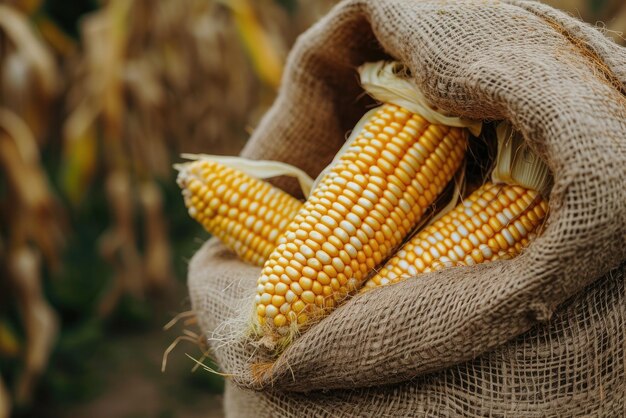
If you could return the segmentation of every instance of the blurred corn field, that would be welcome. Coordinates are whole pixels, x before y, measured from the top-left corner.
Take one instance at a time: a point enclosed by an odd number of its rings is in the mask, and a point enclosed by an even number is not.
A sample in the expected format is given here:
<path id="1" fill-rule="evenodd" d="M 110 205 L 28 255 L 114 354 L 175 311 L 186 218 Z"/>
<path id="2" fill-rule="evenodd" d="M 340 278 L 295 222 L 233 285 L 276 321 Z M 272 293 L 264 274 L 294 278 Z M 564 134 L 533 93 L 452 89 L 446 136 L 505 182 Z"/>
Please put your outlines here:
<path id="1" fill-rule="evenodd" d="M 237 153 L 276 94 L 285 57 L 296 37 L 336 3 L 328 0 L 110 0 L 106 1 L 22 0 L 0 1 L 0 250 L 0 418 L 9 417 L 12 409 L 27 415 L 36 400 L 69 397 L 85 381 L 68 378 L 84 371 L 78 363 L 88 358 L 83 355 L 105 340 L 103 324 L 116 315 L 131 323 L 137 313 L 184 280 L 185 258 L 191 255 L 203 233 L 187 216 L 175 186 L 172 164 L 181 152 Z M 601 23 L 621 43 L 621 33 L 626 27 L 626 4 L 619 0 L 551 0 L 547 2 L 593 23 Z"/>
<path id="2" fill-rule="evenodd" d="M 0 261 L 0 376 L 0 418 L 8 417 L 12 405 L 26 411 L 34 396 L 37 381 L 52 368 L 47 362 L 62 342 L 65 328 L 109 319 L 125 298 L 144 302 L 176 284 L 172 241 L 190 241 L 201 233 L 184 226 L 185 237 L 172 238 L 171 228 L 179 229 L 170 211 L 184 212 L 175 192 L 171 165 L 181 152 L 236 153 L 243 145 L 251 128 L 271 102 L 278 85 L 285 56 L 296 36 L 329 8 L 332 2 L 289 2 L 234 0 L 159 0 L 113 0 L 80 6 L 85 13 L 74 27 L 57 23 L 53 11 L 63 7 L 60 1 L 0 1 L 0 168 L 4 174 L 0 183 Z M 190 226 L 184 215 L 178 219 Z"/>

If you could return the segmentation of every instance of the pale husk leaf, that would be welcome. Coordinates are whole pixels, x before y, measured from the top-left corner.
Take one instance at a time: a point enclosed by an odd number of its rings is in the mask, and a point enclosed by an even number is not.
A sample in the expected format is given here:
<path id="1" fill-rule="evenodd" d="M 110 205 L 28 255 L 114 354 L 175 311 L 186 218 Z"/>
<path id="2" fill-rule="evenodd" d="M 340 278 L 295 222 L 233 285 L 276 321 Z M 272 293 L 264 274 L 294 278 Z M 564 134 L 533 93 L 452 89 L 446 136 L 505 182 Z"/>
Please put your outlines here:
<path id="1" fill-rule="evenodd" d="M 552 184 L 552 178 L 548 166 L 529 148 L 521 134 L 513 129 L 513 127 L 507 122 L 501 122 L 496 129 L 498 148 L 496 162 L 491 176 L 494 183 L 503 183 L 519 185 L 540 192 L 543 196 L 547 196 Z"/>
<path id="2" fill-rule="evenodd" d="M 243 172 L 255 178 L 264 179 L 281 176 L 285 176 L 292 177 L 298 180 L 301 189 L 304 195 L 308 196 L 312 190 L 313 180 L 307 173 L 297 167 L 279 161 L 259 160 L 253 160 L 242 157 L 202 154 L 182 154 L 182 158 L 193 160 L 201 160 L 206 159 Z M 173 167 L 179 170 L 184 169 L 184 164 L 178 164 Z"/>
<path id="3" fill-rule="evenodd" d="M 377 100 L 386 103 L 395 104 L 421 116 L 429 122 L 435 124 L 457 127 L 466 128 L 476 137 L 481 133 L 482 121 L 465 119 L 444 114 L 430 104 L 423 93 L 411 80 L 409 76 L 408 68 L 398 61 L 379 61 L 360 65 L 359 70 L 361 84 L 365 91 Z"/>

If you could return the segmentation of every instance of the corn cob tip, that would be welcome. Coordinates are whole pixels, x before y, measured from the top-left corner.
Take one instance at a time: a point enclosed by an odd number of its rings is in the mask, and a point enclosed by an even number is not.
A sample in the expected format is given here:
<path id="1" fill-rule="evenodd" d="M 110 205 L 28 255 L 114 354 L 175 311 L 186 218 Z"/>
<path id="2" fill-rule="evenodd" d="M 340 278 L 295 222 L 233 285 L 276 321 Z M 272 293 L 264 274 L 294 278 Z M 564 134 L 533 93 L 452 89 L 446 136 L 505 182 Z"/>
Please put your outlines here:
<path id="1" fill-rule="evenodd" d="M 187 207 L 190 208 L 189 199 L 192 193 L 188 187 L 191 181 L 192 177 L 189 171 L 189 167 L 190 163 L 185 163 L 181 164 L 175 164 L 174 167 L 178 172 L 176 179 L 177 184 L 180 188 L 185 201 Z M 195 214 L 190 213 L 191 217 L 195 217 Z"/>

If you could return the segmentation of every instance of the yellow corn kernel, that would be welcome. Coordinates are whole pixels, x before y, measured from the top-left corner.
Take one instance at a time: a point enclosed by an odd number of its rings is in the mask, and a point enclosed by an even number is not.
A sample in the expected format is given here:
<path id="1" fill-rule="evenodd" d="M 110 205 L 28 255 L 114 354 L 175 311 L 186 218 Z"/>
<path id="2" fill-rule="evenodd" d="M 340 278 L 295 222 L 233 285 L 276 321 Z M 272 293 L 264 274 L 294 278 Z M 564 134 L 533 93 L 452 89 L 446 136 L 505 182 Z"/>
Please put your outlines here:
<path id="1" fill-rule="evenodd" d="M 453 210 L 415 236 L 374 276 L 367 281 L 360 292 L 365 292 L 379 286 L 395 283 L 404 279 L 426 272 L 459 265 L 472 265 L 515 256 L 528 244 L 530 235 L 537 233 L 544 221 L 548 208 L 547 202 L 535 191 L 512 185 L 487 183 L 473 193 Z M 465 222 L 459 221 L 466 218 Z"/>
<path id="2" fill-rule="evenodd" d="M 301 202 L 286 193 L 266 182 L 252 177 L 240 171 L 206 159 L 201 159 L 181 165 L 177 181 L 180 187 L 190 216 L 202 224 L 207 231 L 218 238 L 244 261 L 262 266 L 276 246 L 280 236 L 302 206 Z"/>

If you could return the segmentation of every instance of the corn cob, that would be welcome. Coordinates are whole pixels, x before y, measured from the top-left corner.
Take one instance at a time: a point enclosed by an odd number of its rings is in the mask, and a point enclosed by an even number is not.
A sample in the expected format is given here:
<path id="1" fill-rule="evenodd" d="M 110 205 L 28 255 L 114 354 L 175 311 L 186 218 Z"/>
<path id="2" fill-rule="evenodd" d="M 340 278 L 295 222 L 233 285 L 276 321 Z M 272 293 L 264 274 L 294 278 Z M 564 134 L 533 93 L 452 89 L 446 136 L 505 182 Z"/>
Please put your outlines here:
<path id="1" fill-rule="evenodd" d="M 256 307 L 256 323 L 272 338 L 288 335 L 313 319 L 318 318 L 359 287 L 370 271 L 385 259 L 414 227 L 451 179 L 463 160 L 468 136 L 466 129 L 431 124 L 420 116 L 393 104 L 385 104 L 372 116 L 351 144 L 322 179 L 279 241 L 279 245 L 266 262 L 257 284 Z"/>
<path id="2" fill-rule="evenodd" d="M 361 293 L 378 286 L 395 283 L 405 278 L 447 267 L 477 264 L 515 256 L 533 239 L 544 220 L 547 212 L 547 202 L 535 191 L 512 185 L 486 183 L 472 194 L 460 205 L 411 239 L 377 274 L 367 281 Z"/>
<path id="3" fill-rule="evenodd" d="M 301 202 L 266 182 L 248 175 L 241 171 L 204 158 L 200 160 L 179 165 L 178 183 L 181 188 L 190 216 L 203 225 L 208 232 L 217 237 L 244 261 L 261 266 L 267 259 L 276 246 L 279 237 L 302 206 Z"/>
<path id="4" fill-rule="evenodd" d="M 461 204 L 415 236 L 375 275 L 367 281 L 361 292 L 365 292 L 379 286 L 395 283 L 418 274 L 454 266 L 470 265 L 513 257 L 519 254 L 540 231 L 548 212 L 548 203 L 541 195 L 547 195 L 551 180 L 548 168 L 526 145 L 522 137 L 507 123 L 501 123 L 497 129 L 498 145 L 498 154 L 492 176 L 493 183 L 488 182 L 473 193 Z"/>

